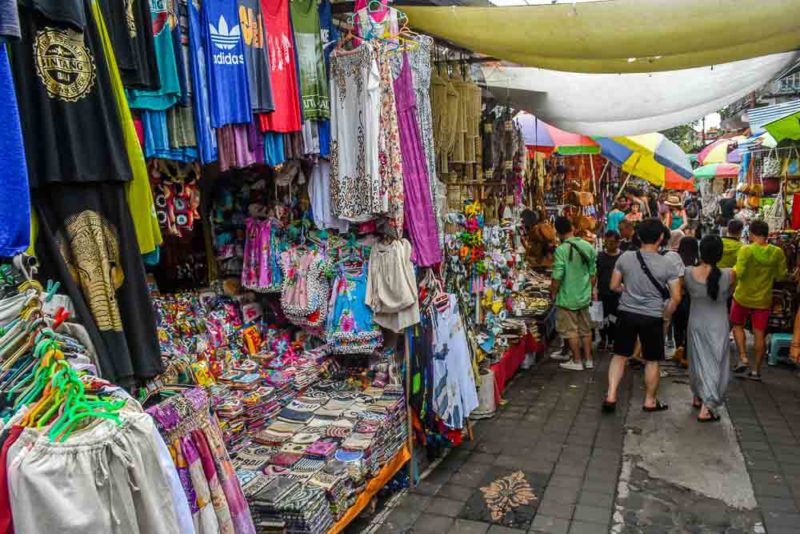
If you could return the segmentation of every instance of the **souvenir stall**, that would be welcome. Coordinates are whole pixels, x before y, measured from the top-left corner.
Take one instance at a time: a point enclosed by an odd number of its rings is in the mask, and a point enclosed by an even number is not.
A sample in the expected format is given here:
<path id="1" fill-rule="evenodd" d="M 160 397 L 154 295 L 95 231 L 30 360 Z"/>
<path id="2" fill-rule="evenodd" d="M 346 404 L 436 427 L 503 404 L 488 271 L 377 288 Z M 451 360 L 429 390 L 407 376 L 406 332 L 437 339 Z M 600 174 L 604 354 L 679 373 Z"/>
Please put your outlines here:
<path id="1" fill-rule="evenodd" d="M 519 211 L 526 195 L 526 152 L 504 109 L 487 112 L 467 64 L 428 37 L 409 31 L 405 14 L 376 0 L 356 2 L 354 13 L 333 16 L 328 1 L 304 0 L 165 0 L 122 7 L 111 1 L 70 0 L 55 10 L 48 0 L 36 0 L 20 8 L 20 31 L 7 36 L 12 55 L 0 55 L 0 82 L 14 101 L 6 158 L 18 181 L 20 198 L 30 197 L 34 211 L 33 240 L 28 212 L 0 238 L 2 254 L 14 257 L 29 246 L 41 262 L 41 279 L 59 280 L 61 296 L 37 287 L 36 299 L 64 304 L 28 329 L 30 311 L 0 332 L 11 345 L 0 356 L 0 385 L 14 404 L 2 419 L 48 447 L 76 441 L 102 446 L 117 433 L 147 466 L 148 501 L 129 516 L 90 487 L 74 509 L 87 510 L 87 523 L 112 516 L 154 532 L 341 532 L 385 488 L 414 481 L 413 448 L 432 452 L 457 445 L 469 431 L 469 418 L 479 405 L 480 370 L 494 369 L 500 392 L 526 355 L 540 351 L 535 316 L 542 311 L 546 280 L 526 269 Z M 34 518 L 21 511 L 19 522 L 31 531 L 54 530 L 55 502 Z M 461 228 L 472 198 L 479 200 L 463 238 L 446 231 L 449 223 Z M 98 466 L 86 460 L 85 469 L 122 476 L 121 463 Z M 61 335 L 66 312 L 82 332 Z M 93 368 L 88 365 L 73 337 L 91 348 Z M 81 478 L 64 465 L 62 487 Z M 460 266 L 445 260 L 456 246 Z M 128 438 L 118 429 L 137 428 L 139 435 Z"/>
<path id="2" fill-rule="evenodd" d="M 795 143 L 787 142 L 769 148 L 753 143 L 745 143 L 742 149 L 742 162 L 737 189 L 737 208 L 735 217 L 747 221 L 758 217 L 768 223 L 770 230 L 769 242 L 781 248 L 786 256 L 788 272 L 793 274 L 799 266 L 800 236 L 797 231 L 800 227 L 800 194 L 800 153 Z M 775 365 L 780 362 L 790 362 L 788 350 L 795 314 L 800 304 L 796 280 L 777 281 L 773 289 L 773 300 L 768 331 L 772 334 L 769 355 L 769 365 Z"/>
<path id="3" fill-rule="evenodd" d="M 0 461 L 4 467 L 0 472 L 0 528 L 7 532 L 80 531 L 106 532 L 119 529 L 131 532 L 193 532 L 196 517 L 184 492 L 184 473 L 173 462 L 167 447 L 172 446 L 156 415 L 145 410 L 127 391 L 101 377 L 107 372 L 86 328 L 68 311 L 58 282 L 49 281 L 44 288 L 36 279 L 35 258 L 17 254 L 12 263 L 0 264 L 0 307 L 3 311 L 0 320 L 0 393 L 3 402 L 0 411 Z M 206 404 L 199 403 L 192 408 L 201 430 L 193 440 L 201 448 L 192 460 L 197 470 L 200 459 L 208 469 L 194 472 L 197 482 L 214 483 L 216 504 L 225 508 L 228 521 L 236 521 L 236 533 L 254 531 L 226 450 L 221 447 L 221 435 Z M 223 517 L 208 507 L 208 522 Z M 58 499 L 43 498 L 47 495 L 60 495 Z"/>
<path id="4" fill-rule="evenodd" d="M 530 360 L 544 349 L 535 317 L 546 313 L 549 308 L 549 278 L 528 269 L 526 258 L 526 232 L 520 207 L 533 184 L 529 174 L 528 153 L 524 146 L 518 125 L 512 120 L 513 112 L 501 106 L 492 106 L 488 104 L 483 116 L 482 141 L 476 148 L 481 164 L 474 171 L 477 178 L 471 181 L 446 181 L 448 193 L 448 213 L 445 226 L 445 278 L 448 291 L 456 294 L 465 319 L 480 389 L 480 403 L 473 414 L 473 418 L 487 417 L 493 414 L 507 383 L 522 365 L 526 357 Z"/>

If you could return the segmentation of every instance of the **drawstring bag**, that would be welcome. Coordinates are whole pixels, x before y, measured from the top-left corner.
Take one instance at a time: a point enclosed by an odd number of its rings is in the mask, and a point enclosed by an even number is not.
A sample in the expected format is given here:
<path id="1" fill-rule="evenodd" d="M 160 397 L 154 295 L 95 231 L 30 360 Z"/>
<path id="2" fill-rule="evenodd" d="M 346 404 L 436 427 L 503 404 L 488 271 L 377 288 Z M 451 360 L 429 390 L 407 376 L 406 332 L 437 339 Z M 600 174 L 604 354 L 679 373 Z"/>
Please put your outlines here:
<path id="1" fill-rule="evenodd" d="M 776 148 L 772 148 L 762 162 L 760 175 L 761 179 L 766 178 L 780 176 L 781 172 L 781 160 L 776 155 Z"/>
<path id="2" fill-rule="evenodd" d="M 778 232 L 783 230 L 786 221 L 785 202 L 782 187 L 780 189 L 772 205 L 771 205 L 764 209 L 764 220 L 768 224 L 770 232 Z"/>

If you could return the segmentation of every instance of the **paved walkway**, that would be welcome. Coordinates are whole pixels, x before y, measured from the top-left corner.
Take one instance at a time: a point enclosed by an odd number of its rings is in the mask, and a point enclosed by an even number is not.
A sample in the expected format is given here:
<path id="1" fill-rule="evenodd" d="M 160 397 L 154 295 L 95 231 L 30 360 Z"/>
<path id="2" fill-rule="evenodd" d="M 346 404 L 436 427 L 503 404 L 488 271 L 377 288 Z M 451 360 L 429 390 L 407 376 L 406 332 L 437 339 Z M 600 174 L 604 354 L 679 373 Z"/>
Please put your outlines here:
<path id="1" fill-rule="evenodd" d="M 721 424 L 697 424 L 685 371 L 668 367 L 660 396 L 672 406 L 668 412 L 645 415 L 641 410 L 641 372 L 628 373 L 621 389 L 617 414 L 601 414 L 599 407 L 605 388 L 608 356 L 600 356 L 595 371 L 567 372 L 550 360 L 517 376 L 506 394 L 507 403 L 493 419 L 475 424 L 475 439 L 452 451 L 419 486 L 397 500 L 376 531 L 394 533 L 520 534 L 526 532 L 571 533 L 665 533 L 669 532 L 764 533 L 800 532 L 800 380 L 787 368 L 767 369 L 764 384 L 736 381 L 729 388 L 728 410 Z"/>

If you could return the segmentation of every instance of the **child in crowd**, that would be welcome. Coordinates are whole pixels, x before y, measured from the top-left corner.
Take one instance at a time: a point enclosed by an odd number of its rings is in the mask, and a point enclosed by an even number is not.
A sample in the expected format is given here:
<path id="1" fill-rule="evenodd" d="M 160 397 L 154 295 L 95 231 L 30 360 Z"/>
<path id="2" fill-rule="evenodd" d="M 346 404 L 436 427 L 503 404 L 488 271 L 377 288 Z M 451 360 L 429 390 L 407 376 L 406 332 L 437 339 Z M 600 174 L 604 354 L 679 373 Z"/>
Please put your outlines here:
<path id="1" fill-rule="evenodd" d="M 643 216 L 641 211 L 641 207 L 640 203 L 636 202 L 632 202 L 630 205 L 630 212 L 625 216 L 625 220 L 632 222 L 640 222 Z"/>
<path id="2" fill-rule="evenodd" d="M 718 264 L 718 268 L 732 268 L 735 266 L 738 253 L 744 244 L 741 240 L 741 237 L 744 226 L 743 221 L 736 219 L 731 219 L 728 223 L 726 236 L 722 238 L 723 250 L 722 257 Z"/>

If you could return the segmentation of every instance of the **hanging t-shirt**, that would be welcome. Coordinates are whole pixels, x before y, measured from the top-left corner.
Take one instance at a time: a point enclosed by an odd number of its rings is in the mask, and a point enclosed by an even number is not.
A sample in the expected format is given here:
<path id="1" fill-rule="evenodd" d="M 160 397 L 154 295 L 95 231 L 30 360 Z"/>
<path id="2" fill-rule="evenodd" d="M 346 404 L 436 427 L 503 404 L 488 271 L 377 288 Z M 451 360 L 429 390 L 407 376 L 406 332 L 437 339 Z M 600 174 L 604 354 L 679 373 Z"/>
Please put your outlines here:
<path id="1" fill-rule="evenodd" d="M 82 2 L 73 0 L 18 0 L 17 4 L 20 8 L 24 7 L 37 12 L 49 19 L 70 26 L 74 29 L 78 30 L 82 30 L 86 27 L 88 15 L 86 11 L 87 9 Z"/>
<path id="2" fill-rule="evenodd" d="M 134 379 L 143 380 L 154 377 L 163 371 L 154 317 L 135 231 L 125 194 L 125 184 L 103 183 L 99 184 L 53 184 L 33 192 L 32 199 L 38 216 L 39 228 L 36 251 L 41 261 L 43 277 L 60 281 L 75 308 L 78 319 L 87 329 L 97 351 L 103 377 L 123 386 L 130 385 Z"/>
<path id="3" fill-rule="evenodd" d="M 239 0 L 239 16 L 245 48 L 245 58 L 247 65 L 252 111 L 256 113 L 274 111 L 274 106 L 271 85 L 268 53 L 266 45 L 266 36 L 261 9 L 260 0 Z"/>
<path id="4" fill-rule="evenodd" d="M 322 0 L 319 5 L 320 31 L 325 67 L 326 79 L 329 79 L 330 61 L 330 54 L 334 49 L 339 38 L 337 29 L 333 22 L 330 0 Z M 330 140 L 331 136 L 330 125 L 330 120 L 325 119 L 319 121 L 318 127 L 319 131 L 319 151 L 321 156 L 326 157 L 330 155 Z"/>
<path id="5" fill-rule="evenodd" d="M 0 41 L 3 41 L 7 39 L 20 39 L 20 28 L 17 4 L 16 0 L 0 0 Z"/>
<path id="6" fill-rule="evenodd" d="M 100 5 L 106 23 L 123 84 L 129 88 L 157 90 L 160 86 L 151 19 L 149 0 L 100 0 Z"/>
<path id="7" fill-rule="evenodd" d="M 205 39 L 212 127 L 217 128 L 230 124 L 246 124 L 252 122 L 252 115 L 247 68 L 244 46 L 236 3 L 230 0 L 205 0 L 202 5 L 202 22 L 205 33 Z"/>
<path id="8" fill-rule="evenodd" d="M 198 150 L 201 161 L 204 165 L 218 160 L 218 155 L 216 135 L 211 127 L 210 103 L 205 50 L 205 45 L 201 23 L 199 9 L 193 0 L 188 1 L 190 62 L 192 78 L 195 84 L 193 88 L 193 102 L 194 120 Z"/>
<path id="9" fill-rule="evenodd" d="M 10 44 L 12 65 L 25 144 L 30 185 L 33 189 L 53 182 L 102 182 L 131 180 L 131 173 L 103 49 L 93 17 L 86 17 L 84 9 L 91 11 L 87 0 L 60 0 L 62 11 L 72 19 L 85 21 L 85 29 L 81 33 L 63 21 L 48 18 L 24 6 L 20 6 L 21 40 Z"/>
<path id="10" fill-rule="evenodd" d="M 161 111 L 142 111 L 141 118 L 144 131 L 144 154 L 147 159 L 156 158 L 173 160 L 187 162 L 197 161 L 197 151 L 196 147 L 176 147 L 171 145 L 170 140 L 170 133 L 168 129 L 167 116 L 167 112 Z"/>
<path id="11" fill-rule="evenodd" d="M 174 43 L 171 28 L 175 21 L 171 20 L 170 9 L 171 0 L 150 0 L 152 31 L 160 83 L 160 87 L 156 90 L 149 90 L 131 89 L 128 94 L 129 104 L 131 108 L 155 110 L 166 110 L 177 102 L 181 95 L 181 90 L 176 60 Z"/>
<path id="12" fill-rule="evenodd" d="M 140 143 L 137 130 L 127 103 L 125 92 L 114 56 L 111 42 L 99 4 L 96 2 L 92 4 L 94 17 L 108 62 L 108 67 L 116 106 L 123 134 L 127 154 L 133 177 L 126 185 L 126 198 L 135 229 L 140 252 L 144 254 L 152 253 L 163 241 L 156 215 L 149 177 L 142 150 L 143 142 Z"/>
<path id="13" fill-rule="evenodd" d="M 186 106 L 190 102 L 191 96 L 191 84 L 188 61 L 188 19 L 187 8 L 185 0 L 173 0 L 175 11 L 174 24 L 172 28 L 173 47 L 174 51 L 180 90 L 180 96 L 178 102 L 179 106 Z"/>
<path id="14" fill-rule="evenodd" d="M 320 20 L 316 0 L 292 0 L 291 5 L 291 14 L 298 54 L 300 61 L 300 81 L 303 115 L 305 120 L 315 120 L 330 118 L 327 76 L 323 56 L 323 46 L 320 31 Z"/>
<path id="15" fill-rule="evenodd" d="M 275 111 L 258 115 L 262 131 L 270 131 L 286 133 L 300 131 L 302 122 L 299 93 L 299 84 L 295 51 L 295 42 L 291 25 L 288 0 L 261 0 L 262 11 L 267 35 L 273 96 Z"/>
<path id="16" fill-rule="evenodd" d="M 0 108 L 0 167 L 4 170 L 0 176 L 0 211 L 3 215 L 0 231 L 0 256 L 9 257 L 25 251 L 30 244 L 30 205 L 28 179 L 19 113 L 6 48 L 0 43 L 0 99 L 4 104 Z"/>

